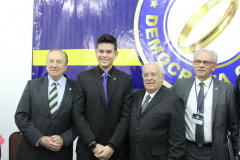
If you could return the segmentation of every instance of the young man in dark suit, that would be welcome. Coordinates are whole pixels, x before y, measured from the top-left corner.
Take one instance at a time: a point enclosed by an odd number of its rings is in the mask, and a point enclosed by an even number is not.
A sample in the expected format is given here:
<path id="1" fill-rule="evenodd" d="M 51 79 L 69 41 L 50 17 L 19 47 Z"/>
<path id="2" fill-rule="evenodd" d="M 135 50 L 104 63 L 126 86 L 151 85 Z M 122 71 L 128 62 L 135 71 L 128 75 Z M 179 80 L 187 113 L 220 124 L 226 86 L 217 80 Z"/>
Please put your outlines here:
<path id="1" fill-rule="evenodd" d="M 79 74 L 77 81 L 76 89 L 74 97 L 73 118 L 74 123 L 79 136 L 76 152 L 77 152 L 77 159 L 82 160 L 111 159 L 118 160 L 122 160 L 127 150 L 127 142 L 126 137 L 129 126 L 130 115 L 131 113 L 132 98 L 131 94 L 132 90 L 132 79 L 129 75 L 116 69 L 113 65 L 114 60 L 118 55 L 116 39 L 113 36 L 105 34 L 98 38 L 97 43 L 96 56 L 99 63 L 97 67 Z"/>
<path id="2" fill-rule="evenodd" d="M 72 116 L 73 87 L 76 82 L 67 78 L 64 74 L 67 68 L 68 61 L 66 53 L 59 49 L 53 49 L 48 53 L 47 60 L 47 66 L 48 76 L 28 81 L 25 89 L 18 105 L 15 117 L 16 124 L 22 134 L 22 138 L 17 151 L 16 160 L 57 160 L 62 159 L 71 160 L 73 156 L 73 140 L 77 137 L 77 133 L 73 125 Z"/>

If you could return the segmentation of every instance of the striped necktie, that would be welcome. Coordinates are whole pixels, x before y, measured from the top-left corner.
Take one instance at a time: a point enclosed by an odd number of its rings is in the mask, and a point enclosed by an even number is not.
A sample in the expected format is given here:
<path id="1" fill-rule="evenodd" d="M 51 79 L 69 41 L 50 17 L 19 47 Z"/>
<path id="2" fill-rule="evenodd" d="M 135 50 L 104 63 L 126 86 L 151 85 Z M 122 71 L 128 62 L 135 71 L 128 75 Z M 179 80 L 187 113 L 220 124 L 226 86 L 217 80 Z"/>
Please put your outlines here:
<path id="1" fill-rule="evenodd" d="M 151 96 L 149 95 L 147 95 L 141 109 L 141 115 L 143 113 L 149 103 L 149 101 L 151 98 Z"/>
<path id="2" fill-rule="evenodd" d="M 49 98 L 49 103 L 50 111 L 52 115 L 53 117 L 53 115 L 56 111 L 58 108 L 58 104 L 57 106 L 58 102 L 58 93 L 57 88 L 58 82 L 53 82 L 51 86 L 52 86 L 50 91 Z"/>

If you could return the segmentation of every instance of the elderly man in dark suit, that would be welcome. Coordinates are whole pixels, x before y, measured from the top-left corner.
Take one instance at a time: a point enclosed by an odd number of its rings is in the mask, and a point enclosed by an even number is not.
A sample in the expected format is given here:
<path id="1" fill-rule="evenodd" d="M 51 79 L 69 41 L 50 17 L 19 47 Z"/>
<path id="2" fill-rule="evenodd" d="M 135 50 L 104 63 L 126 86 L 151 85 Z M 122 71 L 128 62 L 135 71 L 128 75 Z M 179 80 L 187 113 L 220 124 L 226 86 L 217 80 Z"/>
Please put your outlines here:
<path id="1" fill-rule="evenodd" d="M 201 49 L 193 54 L 193 63 L 192 63 L 196 76 L 196 77 L 182 79 L 178 79 L 171 89 L 171 90 L 177 94 L 183 99 L 185 108 L 185 114 L 186 136 L 187 143 L 185 159 L 188 160 L 230 160 L 229 147 L 233 148 L 233 152 L 236 160 L 238 159 L 238 115 L 235 94 L 235 88 L 232 84 L 220 81 L 212 77 L 212 73 L 217 67 L 217 53 L 206 49 Z M 228 146 L 228 141 L 227 137 L 229 130 L 232 138 L 232 146 Z"/>
<path id="2" fill-rule="evenodd" d="M 133 103 L 131 119 L 130 124 L 129 134 L 130 142 L 130 160 L 178 160 L 183 158 L 185 150 L 185 133 L 184 110 L 183 103 L 180 97 L 173 93 L 165 89 L 162 85 L 164 78 L 165 74 L 164 69 L 162 65 L 156 62 L 150 62 L 143 67 L 143 73 L 142 73 L 145 89 L 134 93 L 133 98 Z"/>
<path id="3" fill-rule="evenodd" d="M 66 53 L 59 49 L 53 49 L 48 53 L 47 60 L 47 66 L 48 76 L 33 80 L 28 81 L 16 111 L 15 118 L 16 125 L 22 133 L 22 137 L 18 149 L 16 160 L 59 160 L 61 159 L 68 160 L 72 159 L 73 147 L 73 140 L 77 137 L 77 133 L 73 125 L 72 118 L 73 87 L 76 82 L 66 77 L 63 73 L 66 71 L 68 62 Z"/>
<path id="4" fill-rule="evenodd" d="M 98 38 L 96 52 L 96 56 L 99 63 L 98 67 L 92 69 L 79 74 L 77 81 L 76 91 L 74 95 L 73 116 L 74 123 L 79 136 L 76 152 L 77 152 L 77 160 L 93 160 L 102 159 L 123 160 L 124 156 L 127 151 L 127 130 L 128 132 L 130 118 L 132 101 L 132 79 L 129 75 L 116 69 L 113 65 L 113 61 L 118 55 L 116 39 L 113 36 L 105 34 Z"/>

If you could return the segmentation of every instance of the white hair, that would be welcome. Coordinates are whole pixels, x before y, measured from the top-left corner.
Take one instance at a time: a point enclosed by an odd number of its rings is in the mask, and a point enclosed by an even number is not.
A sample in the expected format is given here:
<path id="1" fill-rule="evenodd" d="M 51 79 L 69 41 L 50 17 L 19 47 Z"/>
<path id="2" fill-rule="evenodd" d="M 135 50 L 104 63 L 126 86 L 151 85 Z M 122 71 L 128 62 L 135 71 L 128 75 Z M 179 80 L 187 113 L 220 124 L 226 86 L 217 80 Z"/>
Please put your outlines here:
<path id="1" fill-rule="evenodd" d="M 196 54 L 200 52 L 211 52 L 213 55 L 213 62 L 217 63 L 218 59 L 218 55 L 216 51 L 207 49 L 202 49 L 195 51 L 193 54 L 193 60 L 195 60 Z"/>
<path id="2" fill-rule="evenodd" d="M 144 71 L 145 66 L 150 63 L 153 63 L 158 65 L 159 66 L 159 70 L 160 70 L 162 76 L 164 74 L 165 76 L 165 73 L 164 68 L 162 64 L 157 62 L 149 62 L 145 64 L 144 63 L 143 69 Z"/>

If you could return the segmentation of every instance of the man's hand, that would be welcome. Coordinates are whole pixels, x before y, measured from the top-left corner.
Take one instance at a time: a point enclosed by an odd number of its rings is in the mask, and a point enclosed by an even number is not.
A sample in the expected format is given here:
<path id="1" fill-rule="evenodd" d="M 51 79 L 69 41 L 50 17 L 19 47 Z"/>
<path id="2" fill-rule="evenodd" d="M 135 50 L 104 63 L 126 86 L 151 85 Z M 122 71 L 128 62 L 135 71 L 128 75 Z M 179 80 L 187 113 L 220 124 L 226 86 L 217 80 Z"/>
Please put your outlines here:
<path id="1" fill-rule="evenodd" d="M 59 151 L 61 147 L 60 144 L 55 143 L 57 142 L 53 142 L 51 137 L 45 136 L 39 141 L 39 145 L 40 145 L 46 148 L 47 149 L 51 150 L 52 151 Z"/>
<path id="2" fill-rule="evenodd" d="M 94 154 L 98 153 L 99 150 L 103 148 L 104 148 L 104 146 L 100 144 L 97 144 L 95 148 L 92 150 Z"/>
<path id="3" fill-rule="evenodd" d="M 236 155 L 235 160 L 238 160 L 238 156 L 237 157 Z"/>
<path id="4" fill-rule="evenodd" d="M 114 151 L 111 147 L 107 146 L 105 146 L 105 147 L 99 150 L 98 153 L 94 154 L 95 156 L 96 157 L 101 160 L 107 160 L 111 157 L 114 152 Z"/>
<path id="5" fill-rule="evenodd" d="M 61 136 L 57 135 L 52 135 L 54 136 L 51 136 L 52 141 L 58 144 L 60 144 L 61 148 L 64 144 L 64 142 Z"/>

